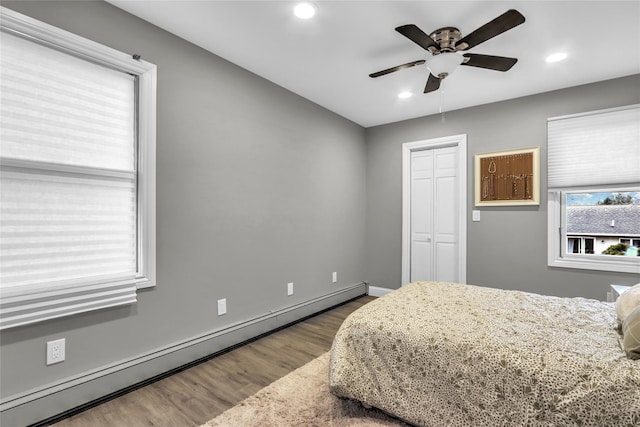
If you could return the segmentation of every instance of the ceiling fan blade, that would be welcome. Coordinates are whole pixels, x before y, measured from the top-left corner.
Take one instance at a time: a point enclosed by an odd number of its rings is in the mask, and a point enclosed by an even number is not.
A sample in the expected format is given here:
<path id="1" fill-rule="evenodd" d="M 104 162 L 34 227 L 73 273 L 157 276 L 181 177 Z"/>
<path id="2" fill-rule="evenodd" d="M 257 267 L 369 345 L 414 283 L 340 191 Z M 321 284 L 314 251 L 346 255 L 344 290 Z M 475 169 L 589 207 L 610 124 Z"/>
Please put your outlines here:
<path id="1" fill-rule="evenodd" d="M 456 50 L 467 50 L 525 22 L 525 18 L 521 13 L 514 9 L 511 9 L 459 40 L 456 44 Z"/>
<path id="2" fill-rule="evenodd" d="M 394 72 L 400 70 L 412 67 L 418 65 L 424 64 L 426 60 L 417 60 L 419 61 L 415 61 L 387 69 L 376 72 L 369 75 L 369 77 L 374 78 Z"/>
<path id="3" fill-rule="evenodd" d="M 395 30 L 403 35 L 426 50 L 430 47 L 434 47 L 439 50 L 440 48 L 439 44 L 435 41 L 428 35 L 415 25 L 409 24 L 395 28 Z"/>
<path id="4" fill-rule="evenodd" d="M 424 91 L 424 93 L 428 93 L 431 92 L 436 91 L 439 89 L 441 80 L 437 77 L 432 74 L 429 74 L 429 77 L 426 84 Z"/>
<path id="5" fill-rule="evenodd" d="M 461 65 L 464 65 L 500 71 L 508 71 L 519 60 L 516 58 L 468 53 L 467 53 L 462 55 L 465 59 Z"/>

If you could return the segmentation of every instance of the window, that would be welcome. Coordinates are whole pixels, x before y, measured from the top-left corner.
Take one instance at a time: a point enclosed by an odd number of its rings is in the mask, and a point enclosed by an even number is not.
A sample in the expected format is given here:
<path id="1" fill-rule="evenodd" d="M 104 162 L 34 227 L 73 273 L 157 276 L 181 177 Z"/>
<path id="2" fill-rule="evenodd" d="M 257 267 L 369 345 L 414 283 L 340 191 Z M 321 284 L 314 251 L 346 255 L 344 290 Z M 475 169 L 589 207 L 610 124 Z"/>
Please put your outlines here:
<path id="1" fill-rule="evenodd" d="M 578 254 L 582 253 L 587 254 L 594 254 L 594 238 L 582 237 L 584 238 L 576 237 L 571 237 L 567 236 L 567 253 Z"/>
<path id="2" fill-rule="evenodd" d="M 568 241 L 567 250 L 568 253 L 582 253 L 581 246 L 582 239 L 573 237 L 568 237 L 567 240 Z"/>
<path id="3" fill-rule="evenodd" d="M 640 106 L 635 105 L 619 108 L 548 119 L 548 266 L 640 273 L 640 258 L 634 242 L 640 241 L 640 139 Z"/>
<path id="4" fill-rule="evenodd" d="M 137 289 L 155 285 L 155 99 L 156 69 L 154 65 L 50 26 L 2 7 L 0 55 L 1 119 L 0 184 L 2 188 L 0 261 L 0 329 L 7 328 L 92 310 L 136 302 Z"/>
<path id="5" fill-rule="evenodd" d="M 627 251 L 635 240 L 627 236 L 640 236 L 640 192 L 599 192 L 567 192 L 564 220 L 566 224 L 566 234 L 568 242 L 567 253 L 572 253 L 614 255 L 628 255 Z"/>
<path id="6" fill-rule="evenodd" d="M 584 253 L 587 254 L 594 254 L 595 248 L 594 250 L 595 243 L 594 245 L 595 239 L 593 238 L 584 238 Z"/>
<path id="7" fill-rule="evenodd" d="M 633 247 L 640 248 L 640 239 L 635 239 L 621 238 L 620 241 L 620 243 L 622 243 L 626 245 L 628 247 Z"/>

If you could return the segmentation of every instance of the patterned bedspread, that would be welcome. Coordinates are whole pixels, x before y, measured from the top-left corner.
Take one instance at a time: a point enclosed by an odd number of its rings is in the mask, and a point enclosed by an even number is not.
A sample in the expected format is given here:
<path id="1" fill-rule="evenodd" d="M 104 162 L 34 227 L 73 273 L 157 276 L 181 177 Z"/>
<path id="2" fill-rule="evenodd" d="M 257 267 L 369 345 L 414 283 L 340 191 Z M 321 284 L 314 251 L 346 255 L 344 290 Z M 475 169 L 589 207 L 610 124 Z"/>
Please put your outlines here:
<path id="1" fill-rule="evenodd" d="M 362 307 L 347 318 L 336 335 L 330 361 L 330 390 L 338 396 L 355 399 L 416 425 L 433 427 L 438 426 L 550 426 L 640 426 L 640 360 L 628 360 L 620 346 L 614 304 L 582 298 L 562 298 L 451 283 L 417 282 L 403 287 Z"/>

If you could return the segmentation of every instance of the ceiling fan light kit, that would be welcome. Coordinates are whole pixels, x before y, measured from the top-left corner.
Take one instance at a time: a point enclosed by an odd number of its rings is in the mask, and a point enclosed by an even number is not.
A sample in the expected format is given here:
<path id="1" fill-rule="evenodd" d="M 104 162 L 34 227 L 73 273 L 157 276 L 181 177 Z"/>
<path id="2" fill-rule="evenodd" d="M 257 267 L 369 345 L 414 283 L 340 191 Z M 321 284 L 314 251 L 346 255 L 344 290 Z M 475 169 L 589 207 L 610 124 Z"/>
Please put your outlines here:
<path id="1" fill-rule="evenodd" d="M 456 53 L 450 53 L 446 52 L 434 55 L 426 61 L 426 65 L 431 74 L 441 79 L 443 79 L 455 71 L 458 65 L 462 63 L 464 59 L 462 56 Z"/>
<path id="2" fill-rule="evenodd" d="M 426 63 L 430 73 L 423 93 L 428 93 L 438 90 L 443 79 L 455 71 L 458 65 L 462 65 L 488 69 L 498 71 L 508 71 L 517 62 L 517 58 L 469 53 L 459 54 L 458 51 L 465 51 L 478 45 L 523 23 L 525 19 L 521 13 L 514 9 L 511 9 L 464 37 L 457 27 L 444 27 L 434 31 L 428 35 L 415 25 L 410 24 L 397 27 L 395 30 L 429 52 L 431 56 L 425 60 L 419 60 L 397 66 L 370 74 L 370 77 L 375 78 L 407 68 Z"/>

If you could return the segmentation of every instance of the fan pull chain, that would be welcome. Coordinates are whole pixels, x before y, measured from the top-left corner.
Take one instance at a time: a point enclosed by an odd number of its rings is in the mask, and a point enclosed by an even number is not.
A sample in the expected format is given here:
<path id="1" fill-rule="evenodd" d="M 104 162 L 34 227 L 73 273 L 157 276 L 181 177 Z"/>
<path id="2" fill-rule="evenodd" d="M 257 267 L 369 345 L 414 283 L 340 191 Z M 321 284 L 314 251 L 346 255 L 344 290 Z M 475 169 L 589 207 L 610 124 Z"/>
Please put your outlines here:
<path id="1" fill-rule="evenodd" d="M 444 100 L 444 89 L 440 89 L 439 93 L 440 97 L 440 106 L 439 111 L 441 115 L 441 123 L 445 123 L 446 120 L 443 106 Z"/>

